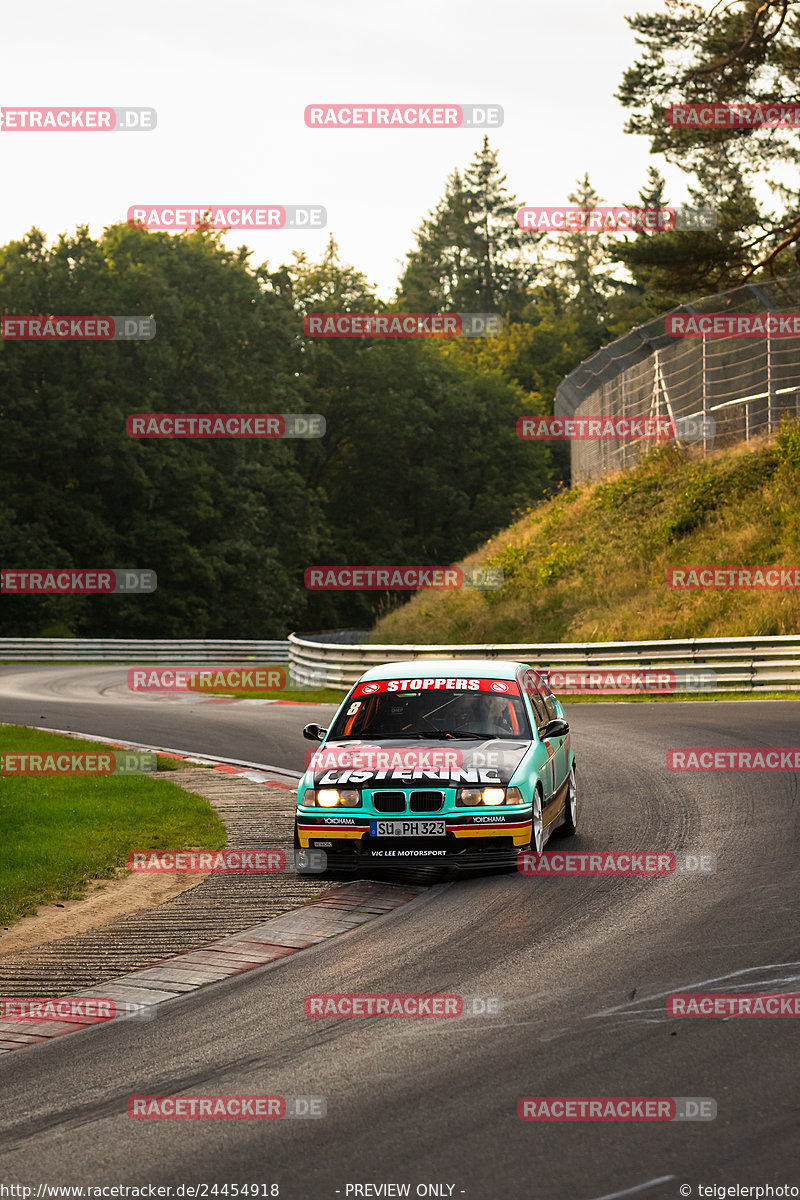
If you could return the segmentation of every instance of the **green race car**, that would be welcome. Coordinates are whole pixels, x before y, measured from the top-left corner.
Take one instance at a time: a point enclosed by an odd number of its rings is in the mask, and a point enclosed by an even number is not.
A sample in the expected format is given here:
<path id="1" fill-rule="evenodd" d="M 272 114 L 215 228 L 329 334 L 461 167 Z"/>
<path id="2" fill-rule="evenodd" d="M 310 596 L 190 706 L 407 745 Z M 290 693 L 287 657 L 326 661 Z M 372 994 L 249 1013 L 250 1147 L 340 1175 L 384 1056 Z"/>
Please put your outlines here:
<path id="1" fill-rule="evenodd" d="M 575 834 L 577 816 L 576 767 L 569 726 L 543 672 L 510 661 L 442 659 L 384 664 L 365 673 L 344 699 L 329 728 L 307 725 L 303 736 L 320 742 L 299 785 L 295 830 L 296 857 L 299 871 L 350 871 L 424 863 L 470 868 L 512 864 L 522 850 L 541 851 L 557 828 L 567 835 Z"/>

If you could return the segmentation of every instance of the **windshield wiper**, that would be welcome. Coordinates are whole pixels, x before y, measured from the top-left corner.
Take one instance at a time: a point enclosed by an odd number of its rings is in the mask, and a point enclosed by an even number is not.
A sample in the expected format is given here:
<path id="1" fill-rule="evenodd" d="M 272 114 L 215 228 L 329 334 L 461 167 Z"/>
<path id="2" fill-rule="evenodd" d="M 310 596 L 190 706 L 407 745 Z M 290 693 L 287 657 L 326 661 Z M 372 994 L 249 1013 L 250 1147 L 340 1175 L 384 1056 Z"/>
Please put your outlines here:
<path id="1" fill-rule="evenodd" d="M 469 738 L 481 740 L 493 740 L 495 735 L 459 730 L 440 730 L 436 731 L 423 731 L 407 736 L 418 738 L 445 738 L 449 737 L 458 738 Z"/>

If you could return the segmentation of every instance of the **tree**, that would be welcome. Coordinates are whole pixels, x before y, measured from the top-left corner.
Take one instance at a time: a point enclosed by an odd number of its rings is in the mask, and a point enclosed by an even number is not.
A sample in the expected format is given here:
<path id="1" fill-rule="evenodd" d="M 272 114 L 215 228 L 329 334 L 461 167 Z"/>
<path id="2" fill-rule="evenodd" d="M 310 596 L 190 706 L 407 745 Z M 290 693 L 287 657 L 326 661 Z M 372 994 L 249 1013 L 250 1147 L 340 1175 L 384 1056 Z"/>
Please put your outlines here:
<path id="1" fill-rule="evenodd" d="M 520 230 L 515 222 L 519 203 L 506 189 L 506 176 L 500 173 L 497 152 L 491 149 L 487 138 L 463 175 L 455 170 L 447 180 L 444 197 L 416 233 L 417 246 L 410 253 L 398 287 L 397 304 L 405 311 L 461 311 L 498 312 L 508 319 L 516 319 L 526 302 L 526 293 L 536 278 L 537 271 L 529 250 L 541 240 L 542 234 Z"/>
<path id="2" fill-rule="evenodd" d="M 619 303 L 615 316 L 617 330 L 622 333 L 632 324 L 680 305 L 689 299 L 733 288 L 740 282 L 750 263 L 748 242 L 742 231 L 760 222 L 756 201 L 742 179 L 738 176 L 738 183 L 726 197 L 719 196 L 713 206 L 717 215 L 717 227 L 712 230 L 655 230 L 639 229 L 617 244 L 612 257 L 628 269 L 634 282 L 626 303 Z M 670 202 L 665 193 L 665 181 L 656 168 L 650 166 L 647 183 L 639 195 L 640 205 L 647 207 L 668 207 Z M 691 203 L 699 207 L 707 206 L 707 198 L 699 189 L 689 188 Z"/>
<path id="3" fill-rule="evenodd" d="M 600 233 L 577 229 L 556 233 L 553 237 L 553 247 L 549 262 L 551 278 L 560 283 L 580 326 L 591 340 L 594 329 L 603 325 L 610 295 L 617 285 L 611 267 L 613 239 Z M 585 209 L 594 209 L 602 203 L 586 172 L 577 182 L 576 190 L 568 196 L 569 203 Z"/>
<path id="4" fill-rule="evenodd" d="M 627 19 L 643 49 L 636 63 L 626 71 L 617 97 L 632 113 L 626 131 L 651 136 L 651 149 L 695 175 L 699 184 L 696 195 L 721 212 L 721 235 L 706 244 L 710 264 L 728 248 L 731 253 L 731 272 L 744 280 L 759 272 L 796 269 L 793 256 L 786 252 L 800 240 L 800 197 L 794 185 L 768 175 L 773 168 L 797 167 L 800 157 L 795 131 L 741 126 L 711 128 L 668 124 L 665 111 L 670 103 L 793 103 L 800 80 L 800 13 L 795 0 L 735 0 L 715 4 L 709 12 L 691 0 L 666 0 L 666 13 L 638 14 Z M 782 212 L 760 213 L 748 190 L 750 180 L 765 177 L 784 206 Z"/>
<path id="5" fill-rule="evenodd" d="M 540 497 L 551 479 L 549 450 L 544 444 L 523 442 L 516 435 L 516 419 L 531 410 L 522 390 L 491 367 L 475 366 L 460 344 L 433 338 L 308 338 L 302 355 L 305 410 L 323 413 L 327 423 L 327 437 L 304 447 L 300 467 L 322 491 L 327 521 L 315 562 L 320 565 L 450 565 L 505 526 L 534 497 Z M 299 257 L 286 269 L 297 307 L 307 312 L 309 303 L 331 312 L 331 297 L 336 293 L 350 311 L 379 311 L 382 306 L 364 290 L 364 277 L 329 252 L 318 265 Z M 347 593 L 310 594 L 307 611 L 312 627 L 369 626 L 380 610 L 406 599 L 405 594 Z"/>
<path id="6" fill-rule="evenodd" d="M 333 241 L 318 264 L 299 254 L 289 267 L 250 266 L 246 250 L 225 251 L 213 230 L 176 236 L 120 225 L 94 241 L 84 228 L 48 247 L 38 230 L 0 249 L 0 305 L 7 314 L 138 314 L 155 316 L 157 335 L 151 342 L 0 342 L 0 443 L 3 447 L 3 482 L 0 494 L 0 561 L 9 568 L 148 567 L 158 574 L 158 590 L 145 596 L 2 596 L 0 633 L 10 635 L 270 637 L 313 625 L 369 624 L 386 598 L 377 593 L 313 594 L 304 589 L 304 568 L 320 563 L 449 565 L 508 523 L 550 481 L 548 448 L 516 438 L 515 421 L 528 410 L 524 394 L 491 369 L 477 370 L 457 345 L 404 339 L 304 337 L 301 317 L 312 309 L 370 311 L 379 308 L 362 273 L 340 261 Z M 128 414 L 160 412 L 323 413 L 327 436 L 313 441 L 134 439 L 125 434 Z"/>
<path id="7" fill-rule="evenodd" d="M 314 311 L 372 311 L 381 307 L 365 275 L 351 266 L 341 262 L 337 243 L 331 234 L 322 259 L 317 263 L 310 262 L 305 252 L 294 252 L 292 265 L 270 276 L 271 283 L 279 289 L 283 286 L 285 294 L 290 298 L 296 313 L 302 317 Z"/>
<path id="8" fill-rule="evenodd" d="M 348 345 L 335 344 L 324 358 L 317 356 L 307 382 L 327 416 L 330 435 L 319 448 L 320 458 L 315 477 L 325 492 L 328 524 L 318 563 L 364 565 L 450 565 L 512 521 L 517 512 L 542 495 L 550 480 L 549 449 L 542 443 L 522 442 L 516 435 L 516 419 L 530 411 L 522 391 L 495 372 L 478 370 L 453 346 L 424 340 L 375 338 Z M 391 604 L 406 598 L 349 593 L 315 597 L 309 607 L 315 625 L 370 624 L 376 613 L 376 600 Z"/>
<path id="9" fill-rule="evenodd" d="M 81 636 L 280 636 L 302 607 L 306 595 L 296 577 L 315 552 L 321 516 L 318 492 L 301 479 L 293 444 L 280 441 L 140 441 L 126 436 L 126 416 L 138 412 L 298 412 L 296 318 L 290 305 L 262 285 L 247 263 L 247 253 L 223 251 L 215 234 L 167 235 L 119 225 L 95 242 L 83 228 L 49 248 L 38 230 L 0 249 L 0 303 L 7 314 L 153 314 L 158 332 L 153 341 L 96 343 L 3 342 L 0 357 L 0 441 L 3 447 L 3 488 L 0 498 L 0 558 L 6 567 L 146 567 L 158 573 L 158 591 L 144 596 L 3 596 L 0 627 L 5 634 L 39 634 L 53 627 Z"/>
<path id="10" fill-rule="evenodd" d="M 407 255 L 407 265 L 400 281 L 398 292 L 398 306 L 405 311 L 460 311 L 464 294 L 464 280 L 472 277 L 476 238 L 474 225 L 469 212 L 469 201 L 460 172 L 456 170 L 447 179 L 444 196 L 433 213 L 425 219 L 416 234 L 417 248 Z"/>

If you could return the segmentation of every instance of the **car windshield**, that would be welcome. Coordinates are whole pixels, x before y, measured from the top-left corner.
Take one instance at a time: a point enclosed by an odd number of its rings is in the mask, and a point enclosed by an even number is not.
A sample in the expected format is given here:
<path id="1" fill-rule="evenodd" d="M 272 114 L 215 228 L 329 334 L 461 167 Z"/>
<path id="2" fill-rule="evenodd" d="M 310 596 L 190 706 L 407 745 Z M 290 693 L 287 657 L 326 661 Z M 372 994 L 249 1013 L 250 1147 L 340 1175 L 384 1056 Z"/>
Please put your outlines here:
<path id="1" fill-rule="evenodd" d="M 490 692 L 466 692 L 462 690 L 437 689 L 436 691 L 405 692 L 401 695 L 383 692 L 356 697 L 346 705 L 330 730 L 329 741 L 387 738 L 453 738 L 530 739 L 530 727 L 521 697 L 517 694 L 497 695 Z"/>

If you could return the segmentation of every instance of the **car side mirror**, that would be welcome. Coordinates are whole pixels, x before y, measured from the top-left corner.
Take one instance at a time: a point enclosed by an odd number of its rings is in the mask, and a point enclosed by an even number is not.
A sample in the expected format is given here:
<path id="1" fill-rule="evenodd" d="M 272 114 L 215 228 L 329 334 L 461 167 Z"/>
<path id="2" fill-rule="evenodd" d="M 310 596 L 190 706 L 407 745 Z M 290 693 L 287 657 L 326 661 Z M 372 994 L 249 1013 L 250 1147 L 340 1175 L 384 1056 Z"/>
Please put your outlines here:
<path id="1" fill-rule="evenodd" d="M 554 738 L 566 736 L 569 732 L 569 725 L 567 721 L 557 717 L 556 719 L 550 720 L 540 732 L 541 738 Z"/>
<path id="2" fill-rule="evenodd" d="M 303 737 L 308 740 L 323 741 L 328 731 L 326 727 L 316 723 L 309 723 L 303 730 Z"/>

